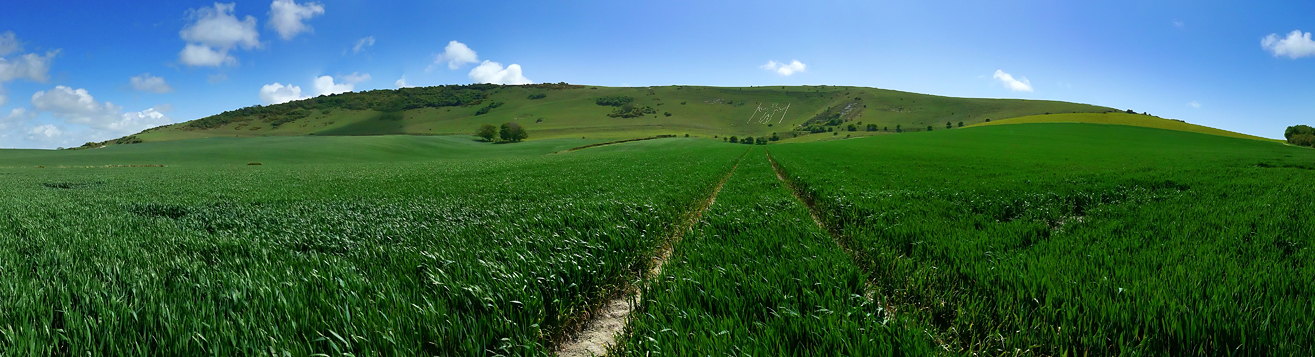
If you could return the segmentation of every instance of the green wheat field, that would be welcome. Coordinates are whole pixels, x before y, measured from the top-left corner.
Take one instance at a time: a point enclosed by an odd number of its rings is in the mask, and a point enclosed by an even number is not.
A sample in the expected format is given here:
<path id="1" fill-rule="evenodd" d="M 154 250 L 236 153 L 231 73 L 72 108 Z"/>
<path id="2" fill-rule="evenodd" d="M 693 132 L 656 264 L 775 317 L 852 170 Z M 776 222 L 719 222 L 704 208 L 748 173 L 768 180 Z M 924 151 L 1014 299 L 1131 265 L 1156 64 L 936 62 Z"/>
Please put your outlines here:
<path id="1" fill-rule="evenodd" d="M 826 87 L 699 88 L 500 87 L 451 89 L 454 102 L 404 102 L 410 90 L 332 96 L 222 115 L 151 130 L 119 142 L 91 143 L 81 150 L 0 150 L 0 356 L 529 356 L 552 355 L 608 300 L 636 293 L 636 307 L 608 354 L 636 356 L 902 356 L 1315 355 L 1315 150 L 1276 142 L 1138 125 L 1112 109 L 1068 103 L 948 98 L 864 88 Z M 470 136 L 479 123 L 524 122 L 531 141 L 489 144 Z M 791 105 L 779 122 L 752 121 L 762 103 Z M 1056 120 L 1024 119 L 1010 125 L 970 125 L 1054 111 Z M 731 136 L 779 137 L 762 146 L 730 142 Z M 599 98 L 619 96 L 655 109 L 607 105 Z M 568 150 L 613 140 L 668 135 L 672 137 Z M 652 269 L 665 249 L 672 251 L 660 272 Z M 1058 112 L 1082 112 L 1088 123 Z"/>

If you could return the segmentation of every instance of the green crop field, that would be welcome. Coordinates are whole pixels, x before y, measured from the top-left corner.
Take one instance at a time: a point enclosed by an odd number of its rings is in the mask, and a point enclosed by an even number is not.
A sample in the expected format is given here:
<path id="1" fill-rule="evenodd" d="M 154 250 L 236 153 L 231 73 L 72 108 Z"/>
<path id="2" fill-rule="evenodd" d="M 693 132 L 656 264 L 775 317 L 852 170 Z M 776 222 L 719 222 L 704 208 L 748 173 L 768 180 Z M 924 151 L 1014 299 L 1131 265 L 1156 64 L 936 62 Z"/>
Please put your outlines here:
<path id="1" fill-rule="evenodd" d="M 1310 302 L 1315 283 L 1310 246 L 1315 233 L 1315 197 L 1309 189 L 1315 182 L 1315 151 L 1268 142 L 1136 127 L 1087 124 L 1030 124 L 996 126 L 804 145 L 775 145 L 770 152 L 816 203 L 828 225 L 841 232 L 843 242 L 859 251 L 860 261 L 897 313 L 928 324 L 935 339 L 953 353 L 1055 355 L 1308 355 L 1315 352 L 1315 306 Z"/>
<path id="2" fill-rule="evenodd" d="M 0 321 L 0 356 L 129 355 L 529 356 L 570 355 L 593 323 L 615 317 L 606 351 L 614 355 L 894 355 L 1315 355 L 1315 266 L 1310 248 L 1315 235 L 1315 150 L 1147 116 L 1107 113 L 1109 108 L 1057 102 L 950 98 L 855 87 L 691 87 L 614 88 L 559 85 L 501 86 L 475 85 L 345 94 L 230 112 L 75 150 L 0 150 Z M 494 144 L 469 136 L 478 124 L 518 121 L 530 130 L 531 141 Z M 723 138 L 773 135 L 780 139 L 763 146 L 725 143 Z M 602 309 L 618 301 L 632 303 L 629 316 L 610 316 Z M 763 106 L 780 117 L 771 127 L 759 115 Z M 615 143 L 673 133 L 680 137 Z"/>
<path id="3" fill-rule="evenodd" d="M 755 149 L 743 159 L 696 230 L 680 242 L 662 276 L 644 293 L 638 316 L 631 324 L 632 331 L 622 345 L 625 354 L 639 356 L 662 355 L 819 355 L 919 355 L 933 351 L 924 336 L 890 317 L 867 292 L 867 277 L 811 218 L 806 207 L 777 178 L 762 149 Z"/>
<path id="4" fill-rule="evenodd" d="M 651 254 L 690 207 L 702 201 L 744 148 L 705 141 L 670 139 L 568 154 L 491 158 L 467 147 L 465 154 L 475 158 L 373 163 L 267 163 L 257 166 L 231 160 L 207 161 L 200 152 L 196 164 L 159 167 L 23 167 L 0 169 L 6 184 L 0 190 L 0 343 L 4 355 L 254 355 L 258 354 L 451 355 L 520 354 L 542 352 L 589 308 L 646 269 Z M 82 155 L 67 158 L 77 165 L 92 164 Z M 283 142 L 287 150 L 307 142 Z M 106 163 L 126 159 L 111 155 Z"/>

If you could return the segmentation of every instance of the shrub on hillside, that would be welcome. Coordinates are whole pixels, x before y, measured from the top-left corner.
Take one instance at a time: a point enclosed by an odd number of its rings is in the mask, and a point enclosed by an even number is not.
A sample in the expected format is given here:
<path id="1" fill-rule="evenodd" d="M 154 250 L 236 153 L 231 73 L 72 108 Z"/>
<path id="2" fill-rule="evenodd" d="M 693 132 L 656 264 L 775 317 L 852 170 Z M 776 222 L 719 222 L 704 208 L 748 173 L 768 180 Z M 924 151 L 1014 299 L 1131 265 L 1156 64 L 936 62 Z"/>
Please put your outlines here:
<path id="1" fill-rule="evenodd" d="M 633 118 L 643 116 L 647 114 L 655 114 L 658 112 L 654 108 L 647 106 L 641 106 L 631 103 L 627 103 L 613 110 L 614 111 L 607 116 L 617 118 Z"/>
<path id="2" fill-rule="evenodd" d="M 546 94 L 544 93 L 536 93 L 528 96 L 527 99 L 534 100 L 546 98 Z"/>
<path id="3" fill-rule="evenodd" d="M 620 107 L 624 105 L 628 104 L 634 101 L 634 98 L 627 96 L 609 96 L 605 97 L 601 97 L 596 99 L 596 104 L 600 106 L 607 106 Z"/>

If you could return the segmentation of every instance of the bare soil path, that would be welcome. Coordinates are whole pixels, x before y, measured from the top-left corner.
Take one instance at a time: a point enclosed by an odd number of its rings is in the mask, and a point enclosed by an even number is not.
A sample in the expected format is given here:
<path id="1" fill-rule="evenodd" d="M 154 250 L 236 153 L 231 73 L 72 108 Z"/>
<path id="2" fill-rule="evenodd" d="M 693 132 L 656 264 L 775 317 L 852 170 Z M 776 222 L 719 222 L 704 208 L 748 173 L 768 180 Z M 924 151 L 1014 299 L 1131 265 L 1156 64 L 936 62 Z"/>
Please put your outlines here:
<path id="1" fill-rule="evenodd" d="M 563 341 L 558 348 L 557 357 L 579 357 L 604 356 L 609 348 L 614 345 L 618 336 L 624 331 L 630 315 L 640 300 L 641 288 L 635 287 L 609 301 L 592 314 L 592 318 L 579 333 Z M 663 265 L 667 262 L 681 238 L 697 224 L 706 210 L 712 206 L 722 188 L 748 152 L 746 151 L 716 185 L 708 198 L 699 204 L 696 209 L 692 210 L 685 220 L 675 231 L 665 246 L 661 248 L 653 263 L 647 279 L 641 284 L 645 284 L 661 275 Z"/>

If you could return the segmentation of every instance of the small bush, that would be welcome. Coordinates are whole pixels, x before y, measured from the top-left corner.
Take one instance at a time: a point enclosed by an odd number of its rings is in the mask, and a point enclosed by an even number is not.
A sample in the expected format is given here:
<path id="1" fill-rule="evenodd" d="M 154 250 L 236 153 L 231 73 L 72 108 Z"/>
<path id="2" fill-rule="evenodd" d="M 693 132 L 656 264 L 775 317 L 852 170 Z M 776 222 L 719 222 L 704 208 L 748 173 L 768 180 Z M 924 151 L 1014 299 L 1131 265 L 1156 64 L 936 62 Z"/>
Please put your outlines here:
<path id="1" fill-rule="evenodd" d="M 620 107 L 624 105 L 628 104 L 634 101 L 634 98 L 627 96 L 610 96 L 606 97 L 601 97 L 596 99 L 596 104 L 600 106 L 607 106 Z"/>
<path id="2" fill-rule="evenodd" d="M 249 165 L 254 166 L 263 165 L 262 163 L 258 162 L 250 162 L 246 164 Z"/>

